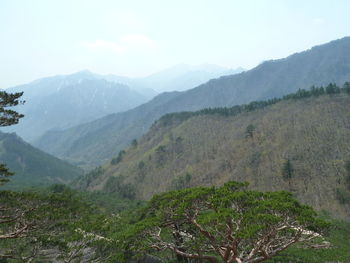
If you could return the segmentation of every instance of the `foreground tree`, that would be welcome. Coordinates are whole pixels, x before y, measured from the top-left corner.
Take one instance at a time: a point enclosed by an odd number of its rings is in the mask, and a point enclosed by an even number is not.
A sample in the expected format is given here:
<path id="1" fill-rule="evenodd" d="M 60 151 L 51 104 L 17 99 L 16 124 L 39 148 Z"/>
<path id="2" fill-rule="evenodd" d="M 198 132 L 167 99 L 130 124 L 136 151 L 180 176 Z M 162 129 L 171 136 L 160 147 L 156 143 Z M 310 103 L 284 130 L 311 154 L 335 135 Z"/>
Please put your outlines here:
<path id="1" fill-rule="evenodd" d="M 23 117 L 24 116 L 11 109 L 7 109 L 10 107 L 16 106 L 16 105 L 25 103 L 23 102 L 25 101 L 20 101 L 19 99 L 23 94 L 23 92 L 10 94 L 4 91 L 0 91 L 0 127 L 6 126 L 13 125 L 18 123 L 19 119 Z M 7 182 L 8 182 L 8 177 L 12 175 L 13 175 L 4 164 L 0 164 L 0 186 Z"/>
<path id="2" fill-rule="evenodd" d="M 81 200 L 78 194 L 64 186 L 57 185 L 41 192 L 22 192 L 0 191 L 0 259 L 16 260 L 14 262 L 29 262 L 37 260 L 41 262 L 81 262 L 83 257 L 89 262 L 95 262 L 94 260 L 98 258 L 98 262 L 104 262 L 109 255 L 104 255 L 103 250 L 106 245 L 110 246 L 110 241 L 102 236 L 106 234 L 105 227 L 109 221 L 114 219 L 102 213 L 94 207 Z"/>
<path id="3" fill-rule="evenodd" d="M 156 196 L 150 201 L 141 221 L 128 230 L 128 234 L 132 241 L 129 245 L 129 249 L 141 252 L 160 251 L 170 251 L 176 255 L 178 260 L 188 262 L 193 258 L 202 262 L 249 263 L 261 262 L 270 258 L 297 242 L 307 242 L 318 238 L 321 239 L 320 233 L 326 228 L 327 224 L 317 218 L 313 209 L 300 203 L 294 199 L 290 193 L 282 191 L 278 192 L 260 192 L 247 190 L 247 183 L 230 182 L 219 188 L 199 187 L 164 193 Z"/>
<path id="4" fill-rule="evenodd" d="M 25 115 L 20 114 L 12 109 L 7 109 L 10 107 L 16 106 L 19 104 L 23 104 L 24 102 L 25 101 L 20 101 L 20 98 L 23 94 L 23 92 L 15 93 L 8 93 L 4 91 L 0 91 L 0 126 L 7 126 L 15 124 L 17 124 L 20 118 L 21 118 Z"/>

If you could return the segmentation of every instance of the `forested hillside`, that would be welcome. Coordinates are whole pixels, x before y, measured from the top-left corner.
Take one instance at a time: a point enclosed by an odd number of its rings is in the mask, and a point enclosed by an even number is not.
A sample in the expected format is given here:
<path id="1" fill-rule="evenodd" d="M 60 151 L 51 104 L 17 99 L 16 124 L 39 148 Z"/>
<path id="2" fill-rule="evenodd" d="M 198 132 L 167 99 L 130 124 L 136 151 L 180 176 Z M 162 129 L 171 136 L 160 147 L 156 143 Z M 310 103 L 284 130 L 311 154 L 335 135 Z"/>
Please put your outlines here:
<path id="1" fill-rule="evenodd" d="M 79 182 L 80 187 L 91 190 L 118 191 L 124 188 L 133 190 L 136 198 L 147 199 L 158 192 L 201 185 L 220 185 L 230 180 L 251 182 L 251 188 L 267 191 L 284 189 L 290 191 L 300 200 L 321 211 L 327 211 L 337 217 L 349 218 L 350 197 L 348 175 L 345 167 L 350 158 L 350 107 L 349 84 L 341 93 L 338 87 L 332 84 L 325 89 L 316 87 L 310 91 L 301 90 L 280 100 L 276 99 L 263 102 L 255 102 L 241 107 L 210 109 L 194 113 L 181 113 L 166 115 L 154 124 L 149 132 L 138 141 L 134 141 L 130 147 L 120 153 L 109 163 Z"/>
<path id="2" fill-rule="evenodd" d="M 267 99 L 281 96 L 312 85 L 326 85 L 331 82 L 342 84 L 350 79 L 350 38 L 348 37 L 319 46 L 306 51 L 292 55 L 283 59 L 265 62 L 253 69 L 236 75 L 227 76 L 212 80 L 207 83 L 185 92 L 165 94 L 160 95 L 153 100 L 132 110 L 122 113 L 110 115 L 97 121 L 74 127 L 63 131 L 48 132 L 34 143 L 39 148 L 52 154 L 83 166 L 93 166 L 104 162 L 124 148 L 134 139 L 139 137 L 147 131 L 154 121 L 166 113 L 184 111 L 193 111 L 205 108 L 231 106 L 256 100 Z"/>
<path id="3" fill-rule="evenodd" d="M 6 186 L 7 189 L 22 189 L 26 187 L 37 186 L 43 186 L 56 183 L 68 183 L 72 181 L 82 174 L 82 170 L 72 165 L 33 147 L 24 141 L 14 133 L 10 134 L 0 132 L 0 164 L 6 164 L 11 172 L 16 173 L 11 178 L 10 182 Z"/>

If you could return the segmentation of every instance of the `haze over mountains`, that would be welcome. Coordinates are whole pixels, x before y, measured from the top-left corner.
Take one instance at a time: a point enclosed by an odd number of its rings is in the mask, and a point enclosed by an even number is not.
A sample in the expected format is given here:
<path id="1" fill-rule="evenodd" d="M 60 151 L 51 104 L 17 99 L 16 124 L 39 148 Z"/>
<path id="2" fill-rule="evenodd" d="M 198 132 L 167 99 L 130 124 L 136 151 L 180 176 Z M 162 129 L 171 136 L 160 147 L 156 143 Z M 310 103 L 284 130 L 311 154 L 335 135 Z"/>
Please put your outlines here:
<path id="1" fill-rule="evenodd" d="M 179 64 L 161 71 L 151 75 L 143 78 L 139 78 L 124 80 L 125 82 L 121 81 L 119 82 L 126 83 L 131 86 L 129 87 L 146 88 L 153 89 L 159 93 L 163 92 L 180 91 L 184 91 L 195 87 L 199 85 L 207 82 L 208 80 L 222 76 L 236 74 L 240 73 L 244 71 L 244 69 L 240 67 L 235 69 L 228 69 L 220 66 L 209 64 L 196 65 L 196 66 L 184 64 Z"/>
<path id="2" fill-rule="evenodd" d="M 265 62 L 253 69 L 239 74 L 221 77 L 184 92 L 174 92 L 161 94 L 149 102 L 128 111 L 107 116 L 97 120 L 62 131 L 50 131 L 35 141 L 36 146 L 54 155 L 80 165 L 95 166 L 108 160 L 126 146 L 134 139 L 139 137 L 147 131 L 153 122 L 163 115 L 170 112 L 191 111 L 209 107 L 218 107 L 231 106 L 252 101 L 278 97 L 312 85 L 326 85 L 331 82 L 342 84 L 350 79 L 350 38 L 346 37 L 323 45 L 317 46 L 309 50 L 295 54 L 283 59 Z"/>
<path id="3" fill-rule="evenodd" d="M 233 72 L 240 72 L 241 68 L 234 71 L 214 65 L 191 66 L 185 65 L 179 65 L 143 78 L 133 78 L 121 77 L 114 75 L 101 75 L 92 73 L 86 70 L 69 75 L 64 75 L 45 78 L 34 81 L 28 84 L 18 86 L 8 89 L 9 92 L 17 92 L 24 91 L 23 99 L 27 102 L 16 108 L 26 116 L 18 125 L 4 129 L 5 131 L 16 132 L 27 141 L 33 141 L 47 131 L 52 130 L 60 130 L 72 127 L 83 123 L 88 122 L 112 113 L 117 113 L 131 109 L 147 101 L 163 90 L 170 90 L 174 89 L 184 90 L 207 81 L 212 78 Z"/>
<path id="4" fill-rule="evenodd" d="M 90 72 L 84 71 L 70 75 L 50 77 L 38 80 L 31 83 L 8 89 L 8 92 L 24 92 L 23 99 L 27 102 L 17 107 L 18 111 L 27 116 L 17 125 L 3 130 L 8 131 L 15 131 L 27 141 L 31 141 L 35 139 L 46 131 L 53 129 L 62 129 L 71 127 L 86 122 L 93 120 L 111 113 L 118 112 L 132 108 L 146 101 L 149 97 L 131 89 L 125 85 L 119 84 L 96 78 Z"/>

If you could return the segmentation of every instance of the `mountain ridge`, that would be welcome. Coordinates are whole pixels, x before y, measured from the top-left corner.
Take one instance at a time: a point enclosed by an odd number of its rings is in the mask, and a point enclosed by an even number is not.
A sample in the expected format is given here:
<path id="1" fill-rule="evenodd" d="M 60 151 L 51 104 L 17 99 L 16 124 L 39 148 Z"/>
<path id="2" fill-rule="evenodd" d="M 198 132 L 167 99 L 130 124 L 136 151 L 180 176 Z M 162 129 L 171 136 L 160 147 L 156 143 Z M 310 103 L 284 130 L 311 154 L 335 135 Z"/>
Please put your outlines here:
<path id="1" fill-rule="evenodd" d="M 5 131 L 10 132 L 16 132 L 28 141 L 33 142 L 44 133 L 50 130 L 62 130 L 95 120 L 109 114 L 121 112 L 131 109 L 146 102 L 154 97 L 158 93 L 154 89 L 163 90 L 187 89 L 195 85 L 205 82 L 212 77 L 221 76 L 227 69 L 211 65 L 197 66 L 179 65 L 151 75 L 143 78 L 131 78 L 112 75 L 102 75 L 93 73 L 87 70 L 83 70 L 69 75 L 58 75 L 44 78 L 33 81 L 27 84 L 21 85 L 7 89 L 8 92 L 19 92 L 24 91 L 23 99 L 27 102 L 17 109 L 26 115 L 26 117 L 19 126 L 6 128 Z"/>
<path id="2" fill-rule="evenodd" d="M 128 111 L 122 113 L 111 115 L 106 119 L 100 119 L 99 124 L 103 129 L 93 128 L 97 123 L 89 123 L 60 132 L 54 134 L 48 133 L 37 140 L 34 144 L 43 150 L 61 158 L 78 163 L 82 162 L 91 167 L 105 162 L 125 147 L 134 139 L 145 133 L 152 123 L 166 113 L 184 111 L 193 111 L 210 107 L 223 107 L 237 105 L 252 101 L 281 96 L 312 85 L 326 85 L 332 82 L 342 84 L 350 79 L 350 36 L 315 47 L 309 50 L 291 55 L 287 58 L 273 61 L 265 62 L 253 69 L 239 74 L 217 78 L 190 90 L 173 94 L 171 98 L 170 94 L 154 98 L 149 102 Z M 75 141 L 68 145 L 63 143 L 71 134 L 75 134 Z M 78 135 L 82 129 L 90 130 L 97 129 L 88 134 Z M 98 156 L 94 156 L 91 151 L 98 152 Z M 74 150 L 71 145 L 80 145 Z M 109 124 L 104 126 L 104 121 Z"/>

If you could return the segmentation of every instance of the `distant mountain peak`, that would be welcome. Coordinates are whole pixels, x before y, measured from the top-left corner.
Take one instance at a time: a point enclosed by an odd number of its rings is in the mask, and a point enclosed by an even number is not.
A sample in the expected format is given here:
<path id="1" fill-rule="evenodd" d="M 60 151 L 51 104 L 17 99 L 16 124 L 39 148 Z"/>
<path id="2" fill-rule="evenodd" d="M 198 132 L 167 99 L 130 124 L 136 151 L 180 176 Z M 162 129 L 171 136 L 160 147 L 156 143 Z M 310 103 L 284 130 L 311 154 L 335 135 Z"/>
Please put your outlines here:
<path id="1" fill-rule="evenodd" d="M 79 71 L 72 74 L 66 76 L 81 76 L 92 77 L 96 76 L 96 74 L 86 69 Z"/>

